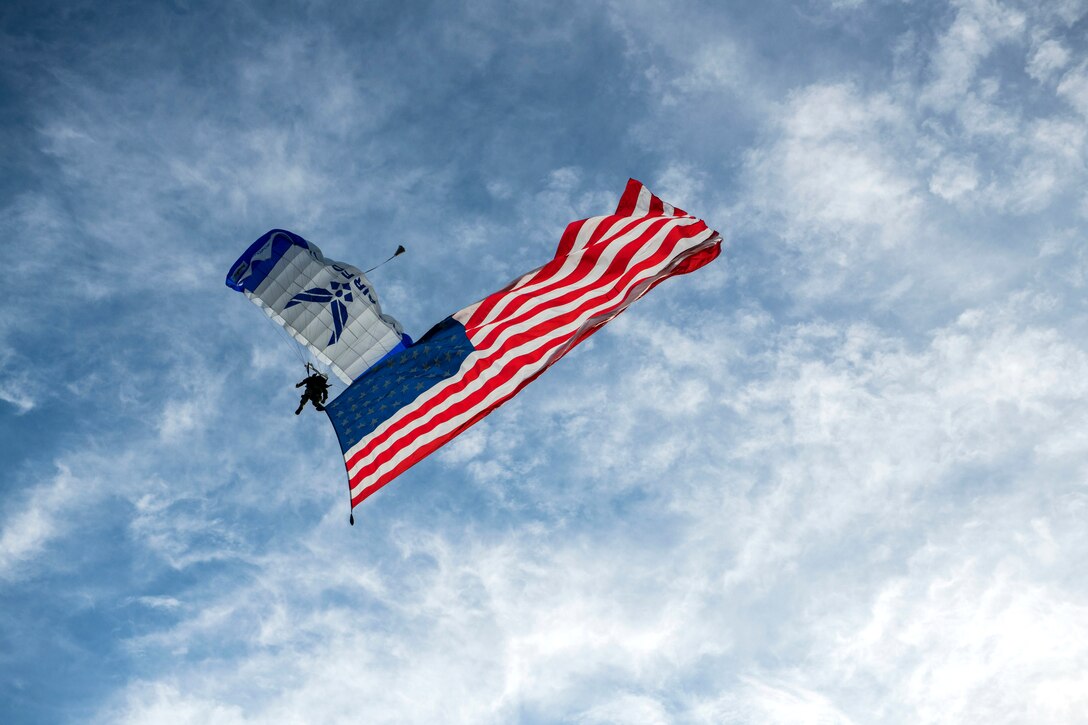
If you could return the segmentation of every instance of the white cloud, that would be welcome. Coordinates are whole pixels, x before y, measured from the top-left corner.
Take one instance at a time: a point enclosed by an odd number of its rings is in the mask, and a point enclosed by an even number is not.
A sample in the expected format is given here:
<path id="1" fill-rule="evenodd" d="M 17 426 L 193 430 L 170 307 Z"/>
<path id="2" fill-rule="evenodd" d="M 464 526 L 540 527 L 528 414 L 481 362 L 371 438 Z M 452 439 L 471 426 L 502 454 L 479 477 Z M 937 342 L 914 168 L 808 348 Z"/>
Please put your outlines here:
<path id="1" fill-rule="evenodd" d="M 1088 61 L 1073 69 L 1063 76 L 1057 88 L 1058 95 L 1062 97 L 1083 116 L 1088 120 Z"/>
<path id="2" fill-rule="evenodd" d="M 613 723 L 642 723 L 646 725 L 664 725 L 673 721 L 662 704 L 653 698 L 642 695 L 624 693 L 610 699 L 583 712 L 576 718 L 576 722 L 588 725 L 607 725 Z"/>
<path id="3" fill-rule="evenodd" d="M 697 46 L 689 59 L 691 65 L 684 75 L 678 78 L 661 79 L 653 85 L 667 94 L 670 91 L 691 95 L 696 95 L 726 91 L 736 92 L 745 88 L 747 78 L 744 55 L 728 37 L 719 37 L 710 42 Z"/>
<path id="4" fill-rule="evenodd" d="M 910 561 L 909 573 L 885 583 L 873 601 L 871 616 L 852 631 L 837 631 L 835 640 L 827 643 L 838 674 L 893 689 L 902 713 L 913 712 L 917 722 L 1074 722 L 1088 705 L 1084 674 L 1088 653 L 1088 633 L 1083 624 L 1088 607 L 1082 586 L 1075 594 L 1055 582 L 1046 573 L 1058 563 L 1051 525 L 1058 525 L 1063 546 L 1078 550 L 1086 542 L 1068 513 L 1029 519 L 1033 513 L 1048 509 L 1053 487 L 1039 493 L 1024 491 L 1010 500 L 994 499 L 967 522 L 939 527 Z M 1088 501 L 1082 495 L 1065 498 L 1075 511 L 1083 512 Z"/>
<path id="5" fill-rule="evenodd" d="M 154 609 L 175 610 L 182 606 L 180 601 L 173 597 L 161 596 L 142 596 L 135 598 L 135 601 L 143 605 Z"/>
<path id="6" fill-rule="evenodd" d="M 165 725 L 233 725 L 249 721 L 242 708 L 235 706 L 225 706 L 215 702 L 195 699 L 179 691 L 176 685 L 164 683 L 137 687 L 129 696 L 131 704 L 134 708 L 138 708 L 138 716 L 134 718 L 131 711 L 116 713 L 113 722 L 124 723 L 136 723 L 153 722 Z"/>
<path id="7" fill-rule="evenodd" d="M 930 191 L 948 201 L 956 201 L 976 190 L 979 184 L 979 178 L 974 159 L 966 158 L 944 157 L 939 163 L 929 183 Z"/>
<path id="8" fill-rule="evenodd" d="M 1020 36 L 1025 26 L 1026 16 L 994 0 L 962 0 L 956 3 L 956 18 L 937 41 L 937 47 L 931 59 L 933 79 L 925 89 L 922 96 L 923 102 L 944 110 L 956 104 L 970 88 L 980 64 L 999 43 Z"/>
<path id="9" fill-rule="evenodd" d="M 813 86 L 796 93 L 782 112 L 781 135 L 768 146 L 752 152 L 748 160 L 752 184 L 752 195 L 760 206 L 785 218 L 789 235 L 800 238 L 814 231 L 836 234 L 853 251 L 862 251 L 861 230 L 871 232 L 882 245 L 893 245 L 907 237 L 913 227 L 919 204 L 916 185 L 908 170 L 902 167 L 892 141 L 907 120 L 902 111 L 886 96 L 863 97 L 851 86 Z"/>
<path id="10" fill-rule="evenodd" d="M 890 269 L 913 274 L 911 268 L 937 250 L 927 248 L 933 237 L 925 211 L 925 178 L 918 173 L 921 140 L 908 111 L 887 94 L 865 95 L 851 85 L 809 86 L 792 94 L 764 143 L 748 153 L 745 162 L 745 197 L 733 214 L 745 233 L 762 240 L 770 233 L 780 235 L 785 246 L 766 243 L 794 299 L 824 300 L 849 286 L 852 298 L 884 297 L 891 284 L 884 278 Z"/>
<path id="11" fill-rule="evenodd" d="M 1068 27 L 1075 25 L 1077 21 L 1084 17 L 1088 12 L 1088 3 L 1083 0 L 1055 0 L 1040 7 L 1044 12 L 1044 17 L 1053 18 L 1057 25 Z"/>
<path id="12" fill-rule="evenodd" d="M 979 192 L 979 198 L 996 210 L 1009 214 L 1027 215 L 1042 212 L 1063 198 L 1064 194 L 1079 187 L 1086 176 L 1081 156 L 1085 147 L 1086 132 L 1084 126 L 1068 117 L 1056 116 L 1019 124 L 1017 128 L 1016 153 L 1010 153 L 1005 160 L 1005 164 Z"/>
<path id="13" fill-rule="evenodd" d="M 487 445 L 487 423 L 481 423 L 464 433 L 442 449 L 436 455 L 447 464 L 460 465 L 479 456 L 485 449 Z"/>
<path id="14" fill-rule="evenodd" d="M 1032 77 L 1040 81 L 1046 81 L 1056 72 L 1064 68 L 1070 60 L 1070 53 L 1059 41 L 1052 39 L 1047 39 L 1036 47 L 1028 61 L 1027 70 Z"/>
<path id="15" fill-rule="evenodd" d="M 162 419 L 159 424 L 159 432 L 165 439 L 176 439 L 181 435 L 198 427 L 198 414 L 202 406 L 200 401 L 194 400 L 186 401 L 169 401 L 164 410 Z"/>
<path id="16" fill-rule="evenodd" d="M 817 692 L 784 682 L 763 681 L 754 677 L 744 677 L 737 692 L 710 702 L 698 704 L 693 711 L 693 721 L 703 723 L 742 724 L 756 722 L 780 725 L 796 724 L 817 725 L 850 725 L 854 721 L 837 709 L 829 699 Z"/>
<path id="17" fill-rule="evenodd" d="M 703 208 L 709 203 L 705 194 L 706 185 L 708 180 L 705 171 L 688 164 L 671 163 L 665 167 L 653 182 L 652 191 L 661 198 L 667 201 L 671 199 L 683 200 L 685 206 L 681 207 L 690 213 L 701 217 L 705 215 Z M 650 184 L 649 179 L 645 183 Z"/>
<path id="18" fill-rule="evenodd" d="M 36 404 L 36 400 L 27 391 L 27 383 L 24 378 L 16 379 L 5 376 L 5 378 L 0 380 L 0 399 L 11 404 L 16 407 L 18 413 L 22 414 L 28 412 L 34 408 Z"/>
<path id="19" fill-rule="evenodd" d="M 10 505 L 0 527 L 0 579 L 12 579 L 25 575 L 26 569 L 51 541 L 60 535 L 63 525 L 64 512 L 78 491 L 86 491 L 89 483 L 84 479 L 78 478 L 65 466 L 59 466 L 57 474 L 49 481 L 33 487 L 18 505 Z"/>

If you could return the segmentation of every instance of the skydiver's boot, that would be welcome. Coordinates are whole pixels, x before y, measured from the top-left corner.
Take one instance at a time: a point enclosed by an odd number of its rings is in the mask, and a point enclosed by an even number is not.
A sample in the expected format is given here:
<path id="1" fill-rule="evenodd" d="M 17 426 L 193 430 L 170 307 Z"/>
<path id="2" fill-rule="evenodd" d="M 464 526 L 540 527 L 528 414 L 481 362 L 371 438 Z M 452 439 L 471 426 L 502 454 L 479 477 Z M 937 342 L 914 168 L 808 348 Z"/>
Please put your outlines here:
<path id="1" fill-rule="evenodd" d="M 304 406 L 306 401 L 305 398 L 304 399 L 300 401 L 299 405 L 295 412 L 295 415 L 299 415 L 301 412 Z"/>
<path id="2" fill-rule="evenodd" d="M 324 411 L 325 407 L 319 403 L 314 402 L 314 406 L 317 411 Z"/>

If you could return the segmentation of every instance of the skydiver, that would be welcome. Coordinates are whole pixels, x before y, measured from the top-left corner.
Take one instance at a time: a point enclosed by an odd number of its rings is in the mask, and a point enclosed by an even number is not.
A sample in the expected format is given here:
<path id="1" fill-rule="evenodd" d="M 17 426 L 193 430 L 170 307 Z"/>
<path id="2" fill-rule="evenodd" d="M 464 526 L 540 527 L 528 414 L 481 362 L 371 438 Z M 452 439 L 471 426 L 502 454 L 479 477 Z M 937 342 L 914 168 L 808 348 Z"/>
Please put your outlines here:
<path id="1" fill-rule="evenodd" d="M 325 410 L 324 405 L 327 399 L 329 387 L 327 376 L 314 370 L 312 374 L 296 384 L 295 388 L 306 386 L 295 414 L 299 416 L 307 401 L 312 402 L 316 410 L 321 411 Z"/>

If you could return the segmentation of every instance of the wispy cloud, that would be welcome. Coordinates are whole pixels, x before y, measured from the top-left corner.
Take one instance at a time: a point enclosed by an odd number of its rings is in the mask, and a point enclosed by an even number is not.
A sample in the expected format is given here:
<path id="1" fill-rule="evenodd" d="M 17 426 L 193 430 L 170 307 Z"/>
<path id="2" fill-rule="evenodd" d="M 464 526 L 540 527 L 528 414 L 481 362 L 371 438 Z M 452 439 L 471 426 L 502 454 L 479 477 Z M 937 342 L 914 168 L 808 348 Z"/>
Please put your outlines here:
<path id="1" fill-rule="evenodd" d="M 74 495 L 77 485 L 70 470 L 62 466 L 54 478 L 33 488 L 22 502 L 14 506 L 5 519 L 0 535 L 0 578 L 9 579 L 19 574 L 20 568 L 42 551 L 47 544 L 58 535 L 60 525 L 59 514 L 67 500 Z"/>

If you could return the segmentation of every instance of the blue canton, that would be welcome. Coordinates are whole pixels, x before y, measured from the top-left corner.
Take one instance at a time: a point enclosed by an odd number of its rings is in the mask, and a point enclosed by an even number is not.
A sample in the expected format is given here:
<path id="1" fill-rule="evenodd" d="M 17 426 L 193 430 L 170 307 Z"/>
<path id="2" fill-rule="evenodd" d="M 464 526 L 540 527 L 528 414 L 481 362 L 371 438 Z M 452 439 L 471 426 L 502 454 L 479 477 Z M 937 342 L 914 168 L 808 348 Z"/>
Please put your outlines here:
<path id="1" fill-rule="evenodd" d="M 340 395 L 325 408 L 336 431 L 342 450 L 347 451 L 400 409 L 414 401 L 419 395 L 440 382 L 456 374 L 464 360 L 474 349 L 468 339 L 463 325 L 451 317 L 444 320 L 429 331 L 418 341 L 398 354 L 387 358 L 368 370 L 358 378 Z"/>

